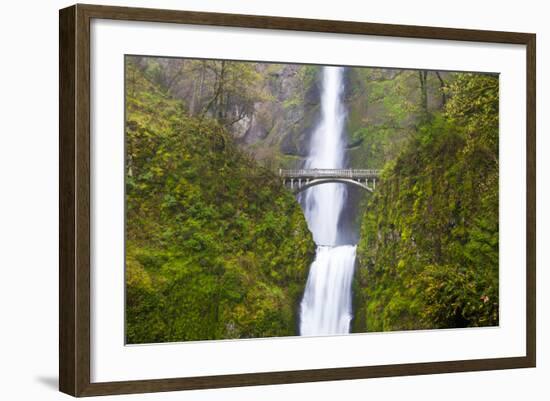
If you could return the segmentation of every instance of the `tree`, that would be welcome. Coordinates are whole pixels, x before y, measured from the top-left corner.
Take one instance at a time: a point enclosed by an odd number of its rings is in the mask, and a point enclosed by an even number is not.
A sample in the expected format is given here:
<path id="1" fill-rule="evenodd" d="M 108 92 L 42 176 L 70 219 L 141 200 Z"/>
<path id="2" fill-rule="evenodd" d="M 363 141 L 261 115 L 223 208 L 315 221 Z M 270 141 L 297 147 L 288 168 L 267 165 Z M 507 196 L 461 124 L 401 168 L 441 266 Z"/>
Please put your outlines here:
<path id="1" fill-rule="evenodd" d="M 263 78 L 255 69 L 254 64 L 221 60 L 222 61 L 210 61 L 206 62 L 206 67 L 213 79 L 213 89 L 210 98 L 203 108 L 202 117 L 209 114 L 215 118 L 224 126 L 229 127 L 246 117 L 252 115 L 255 103 L 265 99 L 266 95 L 263 90 Z"/>
<path id="2" fill-rule="evenodd" d="M 423 121 L 427 118 L 429 114 L 428 107 L 428 83 L 427 85 L 428 71 L 426 70 L 419 70 L 418 73 L 420 85 L 420 102 L 421 108 L 423 115 Z"/>

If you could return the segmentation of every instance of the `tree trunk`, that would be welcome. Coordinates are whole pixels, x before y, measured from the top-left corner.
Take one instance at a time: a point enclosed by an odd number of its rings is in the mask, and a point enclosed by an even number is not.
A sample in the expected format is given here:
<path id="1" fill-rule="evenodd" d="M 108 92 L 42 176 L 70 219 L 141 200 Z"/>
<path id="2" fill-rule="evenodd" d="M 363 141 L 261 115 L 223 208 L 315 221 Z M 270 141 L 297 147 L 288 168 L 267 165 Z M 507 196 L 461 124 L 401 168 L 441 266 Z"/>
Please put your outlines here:
<path id="1" fill-rule="evenodd" d="M 439 81 L 440 85 L 440 90 L 442 98 L 442 106 L 444 106 L 445 105 L 447 100 L 445 91 L 446 85 L 445 81 L 442 78 L 439 72 L 436 71 L 435 73 Z"/>
<path id="2" fill-rule="evenodd" d="M 225 88 L 226 61 L 222 60 L 221 63 L 220 77 L 218 89 L 217 104 L 217 118 L 222 125 L 225 119 L 224 102 L 225 92 L 224 94 Z"/>
<path id="3" fill-rule="evenodd" d="M 195 113 L 195 109 L 197 93 L 197 81 L 195 80 L 193 81 L 192 94 L 191 99 L 189 107 L 189 113 L 192 117 Z"/>
<path id="4" fill-rule="evenodd" d="M 419 73 L 420 87 L 420 100 L 422 111 L 425 117 L 427 117 L 429 113 L 428 110 L 428 98 L 427 83 L 427 79 L 428 71 L 422 71 L 424 70 L 417 72 Z"/>

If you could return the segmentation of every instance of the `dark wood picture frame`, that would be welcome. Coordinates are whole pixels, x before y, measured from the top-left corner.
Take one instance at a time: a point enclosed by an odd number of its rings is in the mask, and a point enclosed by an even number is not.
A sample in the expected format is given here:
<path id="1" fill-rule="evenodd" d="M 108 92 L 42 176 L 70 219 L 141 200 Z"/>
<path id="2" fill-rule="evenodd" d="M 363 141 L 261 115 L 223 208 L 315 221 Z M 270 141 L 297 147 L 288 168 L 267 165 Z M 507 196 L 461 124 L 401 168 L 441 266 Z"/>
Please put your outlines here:
<path id="1" fill-rule="evenodd" d="M 60 85 L 59 121 L 60 125 L 59 214 L 60 235 L 59 240 L 60 271 L 59 304 L 59 391 L 75 396 L 86 396 L 273 384 L 382 377 L 532 367 L 536 366 L 536 268 L 535 264 L 536 168 L 535 138 L 536 104 L 536 34 L 396 25 L 259 16 L 86 5 L 77 4 L 59 11 Z M 526 203 L 527 207 L 526 248 L 526 356 L 516 357 L 373 366 L 192 377 L 112 382 L 91 383 L 90 372 L 90 173 L 90 22 L 93 18 L 119 20 L 155 22 L 334 33 L 513 44 L 526 45 L 527 97 L 526 141 L 527 147 Z"/>

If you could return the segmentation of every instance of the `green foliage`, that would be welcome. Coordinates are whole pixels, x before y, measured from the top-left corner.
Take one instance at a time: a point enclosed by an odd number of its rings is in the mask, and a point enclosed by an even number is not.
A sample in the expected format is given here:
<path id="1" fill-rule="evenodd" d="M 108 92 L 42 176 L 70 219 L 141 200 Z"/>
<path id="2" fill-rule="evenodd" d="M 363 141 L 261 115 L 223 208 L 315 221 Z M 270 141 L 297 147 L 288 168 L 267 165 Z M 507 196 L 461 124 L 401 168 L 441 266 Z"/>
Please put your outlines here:
<path id="1" fill-rule="evenodd" d="M 145 74 L 130 59 L 127 63 L 126 124 L 126 223 L 126 334 L 128 343 L 142 343 L 294 335 L 298 299 L 303 291 L 314 250 L 313 242 L 299 206 L 293 197 L 270 171 L 259 167 L 252 159 L 239 150 L 223 127 L 209 119 L 189 116 L 182 102 L 171 97 L 166 89 L 152 80 L 155 68 Z M 225 74 L 248 73 L 231 70 Z"/>
<path id="2" fill-rule="evenodd" d="M 377 331 L 498 325 L 498 78 L 490 75 L 472 74 L 456 74 L 453 81 L 445 90 L 448 101 L 441 113 L 433 112 L 428 120 L 418 126 L 413 136 L 395 160 L 386 164 L 382 181 L 363 215 L 360 241 L 358 245 L 358 270 L 355 285 L 356 317 L 353 331 Z"/>
<path id="3" fill-rule="evenodd" d="M 424 81 L 420 77 L 419 71 L 376 68 L 358 68 L 348 70 L 349 92 L 347 101 L 349 112 L 347 128 L 349 135 L 351 165 L 361 168 L 382 168 L 384 164 L 396 158 L 409 140 L 413 137 L 419 125 L 433 113 L 441 109 L 446 97 L 445 88 L 455 80 L 455 73 L 426 72 Z M 423 106 L 424 94 L 427 105 Z"/>

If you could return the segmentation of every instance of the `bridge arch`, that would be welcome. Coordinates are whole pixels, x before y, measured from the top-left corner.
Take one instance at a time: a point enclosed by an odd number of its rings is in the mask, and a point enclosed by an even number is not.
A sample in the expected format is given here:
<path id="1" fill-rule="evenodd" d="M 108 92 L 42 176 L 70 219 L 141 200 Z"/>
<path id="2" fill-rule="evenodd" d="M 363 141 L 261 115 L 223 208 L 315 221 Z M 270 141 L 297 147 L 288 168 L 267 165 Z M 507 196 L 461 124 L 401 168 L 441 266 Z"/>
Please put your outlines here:
<path id="1" fill-rule="evenodd" d="M 309 169 L 287 170 L 279 169 L 279 175 L 286 186 L 296 194 L 314 186 L 330 183 L 342 183 L 357 186 L 369 192 L 374 192 L 380 174 L 379 170 L 367 169 L 316 169 Z"/>
<path id="2" fill-rule="evenodd" d="M 294 189 L 294 193 L 297 194 L 309 188 L 319 185 L 330 183 L 340 183 L 354 185 L 359 187 L 369 192 L 374 192 L 374 188 L 369 187 L 366 182 L 363 183 L 352 179 L 340 178 L 326 178 L 324 179 L 317 179 L 311 180 L 301 185 Z"/>

